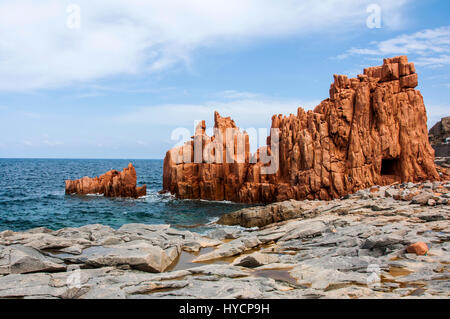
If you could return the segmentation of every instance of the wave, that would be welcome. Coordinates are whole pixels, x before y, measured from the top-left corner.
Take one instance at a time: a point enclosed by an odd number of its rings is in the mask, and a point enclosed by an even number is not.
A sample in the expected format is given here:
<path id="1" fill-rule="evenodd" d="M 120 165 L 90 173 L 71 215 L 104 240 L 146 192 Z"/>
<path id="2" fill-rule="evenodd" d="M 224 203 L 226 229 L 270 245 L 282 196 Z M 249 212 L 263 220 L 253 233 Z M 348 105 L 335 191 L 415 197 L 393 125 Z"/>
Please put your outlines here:
<path id="1" fill-rule="evenodd" d="M 127 163 L 114 160 L 62 160 L 57 162 L 44 160 L 7 160 L 6 165 L 6 170 L 0 170 L 0 229 L 25 230 L 34 227 L 43 226 L 52 229 L 67 227 L 78 227 L 88 224 L 104 224 L 116 228 L 128 223 L 160 224 L 185 225 L 190 231 L 199 232 L 208 232 L 219 227 L 229 227 L 216 224 L 218 217 L 225 213 L 246 207 L 248 205 L 224 201 L 198 200 L 189 199 L 181 200 L 171 193 L 159 194 L 162 187 L 162 161 L 142 161 L 138 170 L 139 184 L 147 184 L 147 192 L 144 196 L 137 199 L 127 198 L 108 198 L 101 194 L 93 194 L 86 196 L 69 196 L 65 194 L 64 180 L 74 178 L 79 175 L 86 176 L 93 176 L 103 173 L 112 167 L 121 167 Z"/>
<path id="2" fill-rule="evenodd" d="M 196 199 L 180 199 L 175 197 L 177 196 L 173 195 L 172 195 L 174 198 L 180 201 L 184 201 L 188 202 L 193 201 L 198 202 L 202 202 L 215 204 L 228 205 L 248 205 L 242 203 L 234 202 L 226 200 L 218 201 L 219 200 L 214 200 Z"/>
<path id="3" fill-rule="evenodd" d="M 64 194 L 65 193 L 57 192 L 53 192 L 51 193 L 43 194 L 35 196 L 31 195 L 24 196 L 14 195 L 8 196 L 9 198 L 4 199 L 0 199 L 0 204 L 5 204 L 24 203 L 49 199 L 59 199 L 63 198 Z"/>
<path id="4" fill-rule="evenodd" d="M 157 202 L 168 202 L 175 199 L 175 196 L 174 196 L 170 194 L 159 194 L 158 192 L 154 191 L 152 192 L 147 192 L 147 195 L 140 197 L 136 200 L 143 201 L 152 203 Z"/>

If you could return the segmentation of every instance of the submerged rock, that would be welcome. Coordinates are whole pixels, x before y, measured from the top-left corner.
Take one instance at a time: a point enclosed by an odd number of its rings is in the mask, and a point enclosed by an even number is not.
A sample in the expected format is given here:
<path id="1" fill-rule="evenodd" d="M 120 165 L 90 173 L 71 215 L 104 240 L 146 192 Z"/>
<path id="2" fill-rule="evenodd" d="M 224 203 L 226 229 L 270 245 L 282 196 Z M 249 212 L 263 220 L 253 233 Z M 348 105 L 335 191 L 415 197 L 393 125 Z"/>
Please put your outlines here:
<path id="1" fill-rule="evenodd" d="M 65 190 L 66 194 L 76 194 L 80 195 L 95 194 L 102 194 L 107 197 L 123 197 L 138 198 L 146 195 L 146 185 L 140 187 L 136 187 L 137 183 L 137 178 L 135 169 L 131 162 L 128 167 L 124 168 L 122 172 L 116 170 L 112 170 L 98 177 L 91 178 L 86 177 L 76 180 L 66 180 L 65 185 L 66 183 Z"/>

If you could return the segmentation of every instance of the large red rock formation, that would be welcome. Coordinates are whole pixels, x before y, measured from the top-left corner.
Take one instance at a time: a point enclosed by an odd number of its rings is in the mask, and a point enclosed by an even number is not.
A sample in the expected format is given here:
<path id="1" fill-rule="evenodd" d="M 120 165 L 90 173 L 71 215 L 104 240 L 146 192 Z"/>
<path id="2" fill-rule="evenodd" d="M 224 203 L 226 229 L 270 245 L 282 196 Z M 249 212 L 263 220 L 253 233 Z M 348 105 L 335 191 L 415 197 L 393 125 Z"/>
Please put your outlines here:
<path id="1" fill-rule="evenodd" d="M 316 199 L 329 200 L 375 185 L 384 185 L 396 182 L 439 180 L 434 161 L 434 152 L 429 143 L 428 138 L 426 111 L 421 93 L 414 89 L 419 83 L 413 62 L 409 64 L 406 55 L 383 60 L 383 66 L 366 68 L 363 74 L 351 79 L 343 75 L 335 75 L 329 92 L 330 97 L 322 102 L 312 111 L 305 111 L 299 107 L 297 114 L 288 116 L 276 115 L 272 116 L 272 129 L 279 129 L 279 140 L 273 132 L 268 139 L 268 147 L 259 149 L 253 157 L 250 153 L 247 133 L 239 130 L 230 118 L 224 118 L 215 112 L 215 133 L 211 138 L 205 134 L 205 122 L 198 125 L 192 140 L 167 152 L 164 162 L 163 189 L 181 198 L 216 200 L 226 200 L 249 203 L 264 203 L 295 199 Z M 273 156 L 271 164 L 278 162 L 278 170 L 273 174 L 266 174 L 261 169 L 267 167 L 261 157 L 266 151 Z M 237 150 L 242 150 L 241 163 L 230 163 L 226 161 L 227 157 L 237 159 Z M 225 131 L 231 138 L 230 148 L 226 149 L 226 138 L 220 138 Z M 198 156 L 202 152 L 210 155 L 205 159 Z"/>
<path id="2" fill-rule="evenodd" d="M 137 178 L 135 169 L 131 162 L 128 167 L 124 168 L 122 172 L 116 170 L 112 170 L 98 177 L 91 178 L 87 177 L 72 181 L 73 180 L 66 180 L 65 185 L 66 183 L 65 190 L 66 194 L 77 194 L 81 195 L 94 194 L 102 194 L 107 197 L 126 197 L 137 198 L 146 195 L 146 185 L 140 187 L 136 187 L 137 183 Z"/>

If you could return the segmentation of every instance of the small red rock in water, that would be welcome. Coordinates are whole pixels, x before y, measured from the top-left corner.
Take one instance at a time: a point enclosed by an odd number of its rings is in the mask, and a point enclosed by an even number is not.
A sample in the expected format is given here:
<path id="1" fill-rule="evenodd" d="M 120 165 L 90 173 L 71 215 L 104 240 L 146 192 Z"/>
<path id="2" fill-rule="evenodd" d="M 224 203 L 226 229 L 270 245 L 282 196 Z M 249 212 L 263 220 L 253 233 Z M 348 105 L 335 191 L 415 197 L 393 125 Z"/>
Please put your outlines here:
<path id="1" fill-rule="evenodd" d="M 66 194 L 76 194 L 80 195 L 95 194 L 102 194 L 107 197 L 126 197 L 137 198 L 146 195 L 146 184 L 141 187 L 137 187 L 137 178 L 135 169 L 131 162 L 128 167 L 124 168 L 122 172 L 116 170 L 112 170 L 98 177 L 91 178 L 87 177 L 72 181 L 73 180 L 66 180 L 66 185 L 65 190 Z"/>
<path id="2" fill-rule="evenodd" d="M 423 242 L 417 242 L 407 247 L 407 249 L 406 249 L 408 253 L 414 253 L 417 255 L 426 255 L 428 251 L 429 250 L 427 245 Z"/>

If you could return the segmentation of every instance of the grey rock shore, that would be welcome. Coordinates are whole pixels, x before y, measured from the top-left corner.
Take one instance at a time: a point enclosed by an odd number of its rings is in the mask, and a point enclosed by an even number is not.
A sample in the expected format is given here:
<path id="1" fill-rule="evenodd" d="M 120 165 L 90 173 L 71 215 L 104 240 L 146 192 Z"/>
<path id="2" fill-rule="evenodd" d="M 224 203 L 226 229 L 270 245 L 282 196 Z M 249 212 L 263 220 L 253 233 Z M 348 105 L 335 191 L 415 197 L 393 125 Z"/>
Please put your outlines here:
<path id="1" fill-rule="evenodd" d="M 54 231 L 42 228 L 22 232 L 0 231 L 0 298 L 448 298 L 450 294 L 450 207 L 448 203 L 450 183 L 430 183 L 377 187 L 359 192 L 344 199 L 325 202 L 320 201 L 286 202 L 251 208 L 233 214 L 235 220 L 258 221 L 248 229 L 217 225 L 217 229 L 205 236 L 164 225 L 127 224 L 116 230 L 104 225 L 89 225 L 78 228 L 66 228 Z M 406 246 L 418 242 L 425 242 L 430 250 L 425 257 L 405 252 Z"/>

